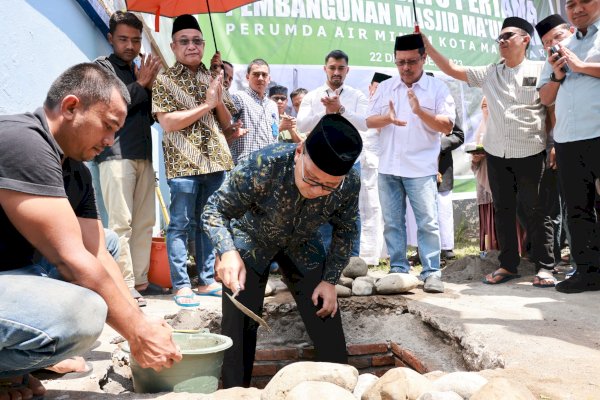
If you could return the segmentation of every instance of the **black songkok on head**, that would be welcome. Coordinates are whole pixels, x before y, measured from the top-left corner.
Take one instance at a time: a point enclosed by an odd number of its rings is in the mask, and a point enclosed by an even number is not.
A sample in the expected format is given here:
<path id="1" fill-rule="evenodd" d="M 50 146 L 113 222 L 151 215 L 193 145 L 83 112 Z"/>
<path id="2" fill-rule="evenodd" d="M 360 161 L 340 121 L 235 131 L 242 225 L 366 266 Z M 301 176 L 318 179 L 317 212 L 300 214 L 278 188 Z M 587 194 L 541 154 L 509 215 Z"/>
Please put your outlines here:
<path id="1" fill-rule="evenodd" d="M 268 96 L 270 97 L 274 95 L 282 95 L 287 97 L 287 95 L 288 89 L 285 87 L 280 85 L 276 85 L 269 88 L 269 94 Z"/>
<path id="2" fill-rule="evenodd" d="M 504 21 L 501 29 L 503 29 L 507 27 L 514 27 L 519 28 L 525 31 L 531 36 L 533 36 L 534 30 L 533 26 L 527 21 L 519 17 L 507 17 Z"/>
<path id="3" fill-rule="evenodd" d="M 376 83 L 380 83 L 392 77 L 389 75 L 377 72 L 376 72 L 373 77 L 371 83 L 378 82 Z"/>
<path id="4" fill-rule="evenodd" d="M 540 38 L 540 39 L 547 33 L 551 30 L 556 27 L 567 23 L 561 16 L 557 14 L 553 14 L 545 18 L 537 24 L 536 24 L 535 28 Z"/>
<path id="5" fill-rule="evenodd" d="M 405 35 L 396 37 L 395 45 L 394 50 L 397 51 L 406 51 L 424 48 L 424 43 L 421 34 L 409 34 Z"/>
<path id="6" fill-rule="evenodd" d="M 359 133 L 355 127 L 346 119 L 342 115 L 336 114 L 325 114 L 308 136 L 305 142 L 306 150 L 309 156 L 315 165 L 324 172 L 333 176 L 344 176 L 349 172 L 362 151 L 363 144 Z"/>
<path id="7" fill-rule="evenodd" d="M 179 16 L 174 20 L 172 31 L 172 35 L 181 30 L 188 29 L 194 29 L 202 32 L 199 26 L 197 19 L 191 15 L 187 14 Z"/>

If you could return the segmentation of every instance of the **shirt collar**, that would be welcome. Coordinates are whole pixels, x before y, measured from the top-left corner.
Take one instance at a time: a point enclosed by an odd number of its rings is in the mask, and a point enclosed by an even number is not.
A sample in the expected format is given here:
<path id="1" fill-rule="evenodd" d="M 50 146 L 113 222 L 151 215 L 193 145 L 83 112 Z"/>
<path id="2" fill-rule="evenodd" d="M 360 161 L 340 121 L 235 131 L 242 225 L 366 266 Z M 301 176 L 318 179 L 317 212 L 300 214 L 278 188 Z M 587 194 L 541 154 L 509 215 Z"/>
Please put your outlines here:
<path id="1" fill-rule="evenodd" d="M 331 89 L 326 83 L 322 86 L 325 95 L 333 96 L 335 94 L 334 93 L 339 96 L 341 95 L 341 94 L 344 90 L 344 84 L 335 90 Z"/>
<path id="2" fill-rule="evenodd" d="M 37 120 L 38 119 L 41 124 L 43 128 L 44 132 L 46 132 L 48 136 L 50 141 L 55 145 L 58 150 L 61 160 L 64 156 L 64 153 L 60 146 L 56 141 L 53 135 L 50 131 L 45 112 L 43 107 L 39 107 L 41 108 L 36 109 L 33 114 Z"/>
<path id="3" fill-rule="evenodd" d="M 121 59 L 116 55 L 113 52 L 108 58 L 110 61 L 117 65 L 121 67 L 128 67 L 131 69 L 133 63 L 128 65 L 125 61 Z"/>
<path id="4" fill-rule="evenodd" d="M 173 67 L 172 67 L 175 74 L 178 75 L 182 75 L 186 73 L 192 75 L 193 75 L 191 70 L 180 62 L 176 61 L 176 62 Z M 198 73 L 208 73 L 208 71 L 203 63 L 201 63 L 198 69 Z"/>
<path id="5" fill-rule="evenodd" d="M 249 95 L 251 97 L 257 101 L 262 103 L 266 102 L 271 99 L 265 94 L 262 99 L 259 95 L 259 94 L 249 87 L 245 89 L 247 90 L 246 91 Z"/>
<path id="6" fill-rule="evenodd" d="M 598 31 L 600 27 L 600 18 L 597 20 L 589 26 L 588 25 L 587 34 L 584 36 L 578 29 L 575 34 L 578 40 L 582 40 L 583 38 L 588 37 L 595 35 Z"/>
<path id="7" fill-rule="evenodd" d="M 423 71 L 422 75 L 418 81 L 414 83 L 413 82 L 412 89 L 416 86 L 423 90 L 427 91 L 429 87 L 429 83 L 431 82 L 431 77 L 424 72 L 426 71 Z M 394 84 L 394 89 L 401 88 L 401 87 L 407 89 L 408 89 L 408 87 L 402 80 L 400 76 L 401 75 L 398 75 L 398 79 L 395 85 Z"/>

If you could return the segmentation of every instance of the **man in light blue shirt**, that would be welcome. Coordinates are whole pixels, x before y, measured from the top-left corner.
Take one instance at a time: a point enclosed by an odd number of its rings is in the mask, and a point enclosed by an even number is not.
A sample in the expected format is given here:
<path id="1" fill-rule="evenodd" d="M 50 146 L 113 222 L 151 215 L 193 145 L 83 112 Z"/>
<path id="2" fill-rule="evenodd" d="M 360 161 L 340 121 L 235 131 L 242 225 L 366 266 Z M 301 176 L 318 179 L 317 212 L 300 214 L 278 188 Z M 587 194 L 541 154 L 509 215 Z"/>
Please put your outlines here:
<path id="1" fill-rule="evenodd" d="M 577 271 L 573 277 L 560 283 L 555 287 L 558 291 L 566 293 L 576 293 L 585 291 L 600 290 L 600 238 L 594 206 L 595 202 L 596 183 L 600 174 L 600 120 L 597 116 L 600 112 L 600 37 L 598 31 L 600 24 L 600 0 L 568 0 L 566 4 L 566 13 L 569 20 L 577 29 L 575 34 L 561 42 L 558 49 L 549 51 L 548 62 L 543 69 L 538 87 L 541 101 L 546 107 L 555 103 L 556 124 L 554 128 L 554 137 L 559 176 L 562 182 L 567 209 L 567 220 L 571 236 L 571 254 L 577 266 Z"/>

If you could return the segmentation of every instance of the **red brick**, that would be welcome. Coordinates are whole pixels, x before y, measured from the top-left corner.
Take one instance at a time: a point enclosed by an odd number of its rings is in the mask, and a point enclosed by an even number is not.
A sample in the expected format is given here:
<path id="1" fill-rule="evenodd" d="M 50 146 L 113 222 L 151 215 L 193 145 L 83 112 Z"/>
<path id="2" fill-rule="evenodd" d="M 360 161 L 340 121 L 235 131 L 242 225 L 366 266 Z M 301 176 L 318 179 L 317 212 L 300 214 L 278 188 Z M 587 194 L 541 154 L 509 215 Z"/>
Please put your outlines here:
<path id="1" fill-rule="evenodd" d="M 394 355 L 395 355 L 400 358 L 402 358 L 402 351 L 403 349 L 397 343 L 393 342 L 391 342 L 390 348 Z"/>
<path id="2" fill-rule="evenodd" d="M 403 362 L 407 364 L 408 366 L 421 374 L 423 374 L 429 372 L 428 368 L 411 352 L 407 350 L 403 350 L 402 357 Z"/>
<path id="3" fill-rule="evenodd" d="M 272 377 L 253 377 L 251 381 L 251 386 L 260 389 L 264 389 L 269 382 L 271 378 Z"/>
<path id="4" fill-rule="evenodd" d="M 347 346 L 348 355 L 363 355 L 368 354 L 387 353 L 388 349 L 387 343 L 372 343 L 370 344 L 351 344 Z"/>
<path id="5" fill-rule="evenodd" d="M 372 366 L 376 367 L 381 366 L 383 366 L 394 365 L 394 361 L 395 357 L 392 355 L 374 355 L 372 358 Z"/>
<path id="6" fill-rule="evenodd" d="M 396 357 L 394 357 L 394 363 L 395 367 L 407 367 L 405 363 L 400 359 Z"/>
<path id="7" fill-rule="evenodd" d="M 294 348 L 272 348 L 270 349 L 265 349 L 257 350 L 256 353 L 255 360 L 260 361 L 268 361 L 291 360 L 299 360 L 299 353 L 298 349 Z"/>
<path id="8" fill-rule="evenodd" d="M 271 377 L 276 373 L 278 369 L 278 365 L 273 363 L 270 363 L 266 364 L 254 364 L 252 372 L 252 376 L 267 376 Z"/>
<path id="9" fill-rule="evenodd" d="M 301 358 L 304 359 L 308 360 L 312 360 L 316 358 L 316 352 L 314 348 L 312 347 L 306 347 L 308 348 L 303 348 L 301 351 Z"/>
<path id="10" fill-rule="evenodd" d="M 371 357 L 359 357 L 353 356 L 355 357 L 349 357 L 348 364 L 353 366 L 358 369 L 362 369 L 371 367 Z"/>
<path id="11" fill-rule="evenodd" d="M 377 376 L 377 377 L 381 377 L 382 376 L 392 368 L 388 367 L 381 367 L 379 368 L 373 369 L 373 370 L 369 372 L 371 373 Z"/>

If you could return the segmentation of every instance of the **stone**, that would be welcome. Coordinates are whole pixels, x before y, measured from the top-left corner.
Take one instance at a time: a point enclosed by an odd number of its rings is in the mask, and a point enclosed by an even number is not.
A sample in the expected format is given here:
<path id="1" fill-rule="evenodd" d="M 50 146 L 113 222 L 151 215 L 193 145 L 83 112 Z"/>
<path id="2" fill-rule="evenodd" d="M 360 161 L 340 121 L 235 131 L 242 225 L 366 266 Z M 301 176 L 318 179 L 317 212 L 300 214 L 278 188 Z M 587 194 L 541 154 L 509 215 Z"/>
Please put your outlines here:
<path id="1" fill-rule="evenodd" d="M 368 270 L 368 266 L 365 261 L 358 257 L 351 257 L 348 264 L 342 272 L 344 276 L 351 278 L 355 278 L 367 275 Z"/>
<path id="2" fill-rule="evenodd" d="M 352 296 L 352 289 L 345 286 L 339 285 L 341 284 L 336 284 L 335 288 L 336 290 L 337 297 L 341 298 L 350 297 Z"/>
<path id="3" fill-rule="evenodd" d="M 354 280 L 353 278 L 349 278 L 345 276 L 342 275 L 339 280 L 338 283 L 339 284 L 346 287 L 351 288 Z"/>
<path id="4" fill-rule="evenodd" d="M 408 292 L 412 290 L 418 286 L 420 282 L 417 277 L 407 273 L 390 273 L 376 282 L 375 287 L 378 294 L 396 294 Z"/>
<path id="5" fill-rule="evenodd" d="M 367 296 L 372 294 L 374 290 L 374 284 L 366 280 L 361 280 L 360 278 L 356 278 L 358 279 L 355 279 L 352 285 L 352 294 L 356 296 Z"/>
<path id="6" fill-rule="evenodd" d="M 421 395 L 417 400 L 463 400 L 463 397 L 456 393 L 451 391 L 442 391 L 444 392 L 436 391 L 431 391 L 433 392 L 428 392 Z"/>
<path id="7" fill-rule="evenodd" d="M 248 388 L 236 387 L 227 389 L 219 390 L 209 395 L 204 399 L 209 400 L 260 400 L 261 396 L 262 390 L 252 387 Z M 191 396 L 186 398 L 191 399 Z M 187 396 L 190 396 L 189 392 Z"/>
<path id="8" fill-rule="evenodd" d="M 355 399 L 360 399 L 365 391 L 376 382 L 379 378 L 373 374 L 369 373 L 359 375 L 358 380 L 353 392 Z"/>
<path id="9" fill-rule="evenodd" d="M 432 390 L 432 383 L 426 378 L 410 368 L 399 367 L 390 370 L 365 391 L 361 399 L 364 400 L 416 400 L 422 394 Z"/>
<path id="10" fill-rule="evenodd" d="M 536 400 L 536 398 L 527 387 L 520 383 L 515 381 L 510 381 L 504 378 L 492 378 L 480 389 L 471 396 L 469 400 L 501 400 L 505 399 L 518 400 Z"/>
<path id="11" fill-rule="evenodd" d="M 380 270 L 375 270 L 371 271 L 372 270 L 368 271 L 367 276 L 369 276 L 375 278 L 376 281 L 386 276 L 387 276 L 388 273 L 386 271 Z"/>
<path id="12" fill-rule="evenodd" d="M 298 362 L 287 365 L 276 373 L 271 380 L 263 390 L 261 396 L 261 400 L 285 400 L 288 393 L 298 384 L 309 381 L 328 382 L 336 385 L 350 392 L 354 390 L 358 379 L 358 370 L 352 366 L 334 363 L 318 362 Z"/>
<path id="13" fill-rule="evenodd" d="M 376 285 L 375 284 L 378 279 L 367 275 L 368 276 L 364 276 L 355 278 L 355 280 L 361 281 L 365 281 L 371 283 L 372 285 Z"/>
<path id="14" fill-rule="evenodd" d="M 266 283 L 266 284 L 264 296 L 267 297 L 274 295 L 276 291 L 275 287 L 271 286 L 269 282 Z"/>
<path id="15" fill-rule="evenodd" d="M 293 388 L 284 399 L 289 400 L 307 400 L 324 399 L 347 400 L 357 400 L 352 393 L 332 383 L 324 382 L 309 381 L 300 383 Z"/>
<path id="16" fill-rule="evenodd" d="M 452 391 L 458 394 L 463 398 L 469 398 L 489 381 L 485 378 L 475 372 L 464 372 L 460 371 L 451 373 L 439 378 L 433 382 L 433 386 L 434 390 L 442 392 L 448 391 Z"/>
<path id="17" fill-rule="evenodd" d="M 427 373 L 423 374 L 423 376 L 427 377 L 429 380 L 434 381 L 443 376 L 447 375 L 447 373 L 443 371 L 437 370 L 433 371 L 431 371 Z"/>

